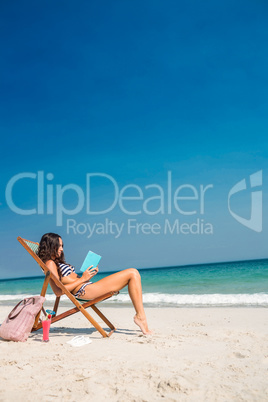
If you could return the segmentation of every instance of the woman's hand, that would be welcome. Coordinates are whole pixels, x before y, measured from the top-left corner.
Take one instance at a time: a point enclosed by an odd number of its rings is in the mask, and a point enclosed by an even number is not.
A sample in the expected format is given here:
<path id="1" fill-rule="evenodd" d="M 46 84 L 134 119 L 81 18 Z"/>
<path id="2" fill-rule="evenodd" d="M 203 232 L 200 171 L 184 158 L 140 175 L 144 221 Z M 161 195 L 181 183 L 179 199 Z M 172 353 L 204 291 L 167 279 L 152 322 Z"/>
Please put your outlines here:
<path id="1" fill-rule="evenodd" d="M 89 267 L 83 272 L 82 278 L 86 281 L 85 282 L 89 280 L 98 273 L 98 267 L 93 268 L 93 265 Z"/>

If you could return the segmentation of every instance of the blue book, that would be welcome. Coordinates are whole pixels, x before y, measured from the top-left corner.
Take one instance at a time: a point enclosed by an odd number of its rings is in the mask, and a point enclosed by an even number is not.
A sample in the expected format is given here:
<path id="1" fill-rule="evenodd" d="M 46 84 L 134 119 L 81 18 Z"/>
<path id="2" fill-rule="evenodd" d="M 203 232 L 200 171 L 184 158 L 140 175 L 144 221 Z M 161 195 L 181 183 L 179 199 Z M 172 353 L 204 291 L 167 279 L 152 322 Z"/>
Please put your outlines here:
<path id="1" fill-rule="evenodd" d="M 91 251 L 89 251 L 80 269 L 81 272 L 83 272 L 89 267 L 93 265 L 92 269 L 97 267 L 101 258 L 101 256 Z"/>

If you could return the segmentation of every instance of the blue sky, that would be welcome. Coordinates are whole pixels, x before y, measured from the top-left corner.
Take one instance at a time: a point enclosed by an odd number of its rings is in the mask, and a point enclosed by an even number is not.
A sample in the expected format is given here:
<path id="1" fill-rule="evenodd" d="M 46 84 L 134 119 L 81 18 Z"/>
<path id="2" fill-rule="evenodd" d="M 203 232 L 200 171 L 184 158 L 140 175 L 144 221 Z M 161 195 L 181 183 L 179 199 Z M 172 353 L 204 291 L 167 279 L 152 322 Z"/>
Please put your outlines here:
<path id="1" fill-rule="evenodd" d="M 1 151 L 0 211 L 1 217 L 1 247 L 0 278 L 39 275 L 38 270 L 16 240 L 17 235 L 38 241 L 43 233 L 51 231 L 62 234 L 67 260 L 79 267 L 88 250 L 92 249 L 103 256 L 99 269 L 112 270 L 133 266 L 139 268 L 191 264 L 267 257 L 267 157 L 268 99 L 267 6 L 266 2 L 236 1 L 168 1 L 74 2 L 70 1 L 18 2 L 1 4 L 0 27 L 2 42 L 0 48 L 1 59 L 0 72 L 1 88 L 0 109 Z M 143 200 L 122 200 L 128 212 L 142 212 L 133 216 L 123 211 L 118 201 L 108 213 L 91 215 L 86 209 L 86 202 L 79 213 L 63 214 L 62 224 L 57 227 L 56 193 L 65 190 L 62 203 L 66 211 L 78 206 L 78 196 L 74 190 L 67 191 L 66 185 L 78 186 L 87 201 L 87 176 L 94 173 L 110 175 L 120 191 L 126 186 L 130 186 L 122 196 L 142 196 Z M 262 171 L 262 211 L 262 231 L 258 232 L 239 223 L 228 210 L 228 193 L 234 185 L 245 178 L 249 188 L 249 175 Z M 44 213 L 28 215 L 13 212 L 5 193 L 9 182 L 18 174 L 25 175 L 12 186 L 12 199 L 15 205 L 25 211 L 37 208 L 37 172 L 44 177 L 44 195 L 46 201 L 48 188 L 54 193 L 49 199 L 54 213 L 48 214 L 45 200 Z M 114 200 L 114 187 L 109 179 L 97 176 L 90 182 L 91 205 L 97 212 L 110 207 Z M 232 197 L 231 208 L 239 216 L 250 219 L 251 193 L 248 189 Z M 167 230 L 179 220 L 178 225 L 211 224 L 213 234 L 176 233 Z M 100 228 L 107 220 L 119 226 L 123 224 L 122 233 L 116 238 L 112 232 L 101 233 Z M 178 200 L 179 212 L 174 205 L 174 193 L 181 185 L 187 185 L 178 196 L 196 196 L 196 200 Z M 200 186 L 213 185 L 205 194 L 204 213 L 200 215 Z M 172 176 L 172 211 L 168 212 L 167 176 Z M 136 219 L 136 225 L 145 224 L 147 234 L 132 229 L 128 232 L 129 219 Z M 163 189 L 163 213 L 147 214 L 144 205 L 153 213 L 160 209 L 159 186 Z M 99 230 L 90 237 L 81 228 L 95 225 Z M 72 218 L 81 231 L 68 230 Z M 159 233 L 150 233 L 153 224 L 160 225 Z M 147 199 L 158 196 L 154 201 Z"/>

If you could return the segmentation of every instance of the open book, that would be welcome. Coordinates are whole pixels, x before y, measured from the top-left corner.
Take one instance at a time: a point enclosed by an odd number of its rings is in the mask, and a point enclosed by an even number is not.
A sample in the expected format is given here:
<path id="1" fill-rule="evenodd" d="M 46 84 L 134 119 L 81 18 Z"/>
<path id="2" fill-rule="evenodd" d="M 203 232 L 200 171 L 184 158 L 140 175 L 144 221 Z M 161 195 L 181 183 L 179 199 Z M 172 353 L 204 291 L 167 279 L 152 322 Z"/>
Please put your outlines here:
<path id="1" fill-rule="evenodd" d="M 88 267 L 93 266 L 92 269 L 97 267 L 101 258 L 101 256 L 91 251 L 89 251 L 80 269 L 80 271 L 84 272 Z"/>

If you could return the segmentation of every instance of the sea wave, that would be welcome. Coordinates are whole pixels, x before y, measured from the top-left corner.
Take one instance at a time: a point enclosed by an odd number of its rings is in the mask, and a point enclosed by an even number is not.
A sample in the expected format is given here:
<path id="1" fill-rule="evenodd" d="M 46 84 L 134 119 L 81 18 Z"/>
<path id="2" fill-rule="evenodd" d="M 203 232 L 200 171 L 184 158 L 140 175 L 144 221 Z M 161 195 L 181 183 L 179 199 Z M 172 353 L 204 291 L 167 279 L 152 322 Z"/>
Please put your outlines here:
<path id="1" fill-rule="evenodd" d="M 144 302 L 150 304 L 160 304 L 180 306 L 246 306 L 268 306 L 268 294 L 261 293 L 249 294 L 182 294 L 166 294 L 153 293 L 149 294 L 144 294 Z"/>
<path id="2" fill-rule="evenodd" d="M 142 296 L 145 305 L 160 307 L 158 306 L 170 306 L 174 307 L 178 306 L 197 307 L 206 307 L 229 306 L 233 307 L 248 306 L 252 306 L 268 307 L 268 293 L 240 294 L 175 294 L 153 293 L 146 293 Z M 104 302 L 104 303 L 113 305 L 118 304 L 131 304 L 131 301 L 127 293 L 120 293 L 120 294 Z M 8 302 L 18 301 L 31 295 L 23 294 L 17 295 L 0 295 L 0 304 L 11 304 Z M 49 302 L 54 302 L 56 296 L 52 294 L 47 294 L 45 299 Z M 67 297 L 64 295 L 60 300 L 65 303 L 70 303 Z"/>
<path id="3" fill-rule="evenodd" d="M 170 294 L 152 293 L 148 293 L 143 295 L 144 304 L 159 306 L 191 306 L 195 307 L 202 306 L 261 306 L 265 307 L 268 306 L 268 294 L 261 293 L 249 294 Z M 128 294 L 120 294 L 109 301 L 113 303 L 117 302 L 121 302 L 125 303 L 130 301 Z"/>

